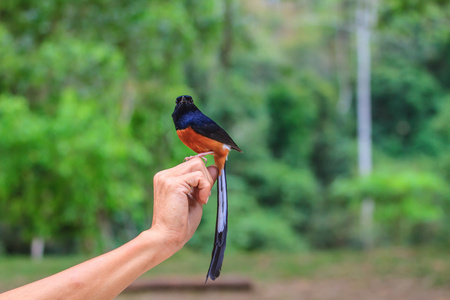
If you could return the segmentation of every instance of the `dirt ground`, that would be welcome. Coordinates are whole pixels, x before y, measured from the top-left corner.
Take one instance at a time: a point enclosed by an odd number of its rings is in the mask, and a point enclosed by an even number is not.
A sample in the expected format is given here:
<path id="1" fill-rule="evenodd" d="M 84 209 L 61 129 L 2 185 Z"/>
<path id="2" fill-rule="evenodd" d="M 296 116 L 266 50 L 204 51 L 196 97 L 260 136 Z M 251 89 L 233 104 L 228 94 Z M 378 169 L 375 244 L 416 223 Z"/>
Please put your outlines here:
<path id="1" fill-rule="evenodd" d="M 128 293 L 124 293 L 116 298 L 120 300 L 133 300 L 156 299 L 168 300 L 177 299 L 189 300 L 194 299 L 200 300 L 207 299 L 221 300 L 230 299 L 234 300 L 273 299 L 289 300 L 293 299 L 298 300 L 397 300 L 446 300 L 450 299 L 450 287 L 432 287 L 426 280 L 414 279 L 373 279 L 369 280 L 363 279 L 354 280 L 344 279 L 325 279 L 313 280 L 292 279 L 284 281 L 267 283 L 261 282 L 254 284 L 252 291 L 213 291 L 209 290 L 203 291 L 157 291 Z"/>

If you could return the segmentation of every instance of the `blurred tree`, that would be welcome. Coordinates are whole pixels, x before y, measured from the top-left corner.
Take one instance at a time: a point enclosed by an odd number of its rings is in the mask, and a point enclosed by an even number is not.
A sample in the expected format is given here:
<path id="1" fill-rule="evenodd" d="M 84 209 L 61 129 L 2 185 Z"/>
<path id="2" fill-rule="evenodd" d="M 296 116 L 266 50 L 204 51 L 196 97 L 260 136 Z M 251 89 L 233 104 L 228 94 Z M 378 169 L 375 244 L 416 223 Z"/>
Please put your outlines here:
<path id="1" fill-rule="evenodd" d="M 311 153 L 312 147 L 312 134 L 308 125 L 314 122 L 317 108 L 311 100 L 311 94 L 305 89 L 299 89 L 296 91 L 290 90 L 286 85 L 280 84 L 275 86 L 268 96 L 268 107 L 271 121 L 268 134 L 268 144 L 272 152 L 274 157 L 282 159 L 294 167 L 299 167 L 307 165 L 305 158 Z"/>
<path id="2" fill-rule="evenodd" d="M 378 222 L 378 227 L 384 230 L 379 233 L 384 242 L 398 244 L 412 242 L 417 237 L 419 225 L 430 227 L 432 230 L 428 232 L 427 242 L 431 240 L 436 236 L 436 225 L 443 221 L 445 217 L 442 207 L 446 207 L 449 200 L 449 190 L 444 181 L 433 173 L 425 172 L 416 172 L 404 169 L 394 177 L 389 169 L 382 172 L 378 172 L 367 178 L 340 180 L 335 182 L 332 189 L 333 196 L 338 201 L 352 202 L 356 204 L 361 197 L 370 197 L 376 202 L 377 208 L 374 216 Z"/>
<path id="3" fill-rule="evenodd" d="M 445 81 L 446 76 L 448 52 L 447 46 L 450 39 L 450 3 L 438 1 L 414 2 L 399 0 L 392 1 L 381 7 L 380 20 L 379 51 L 375 52 L 376 65 L 373 76 L 374 94 L 374 140 L 386 151 L 393 155 L 402 156 L 406 154 L 414 155 L 418 153 L 425 153 L 429 155 L 437 155 L 441 150 L 433 147 L 433 138 L 424 139 L 424 134 L 428 134 L 429 122 L 436 114 L 448 91 L 448 85 Z"/>
<path id="4" fill-rule="evenodd" d="M 357 112 L 358 168 L 360 176 L 368 176 L 372 171 L 372 112 L 371 89 L 371 75 L 372 71 L 371 64 L 371 37 L 373 28 L 377 18 L 377 10 L 378 0 L 359 0 L 357 3 L 355 22 L 356 32 L 357 74 Z M 373 217 L 375 206 L 373 199 L 369 198 L 363 198 L 361 205 L 361 219 L 362 231 L 361 238 L 365 247 L 369 249 L 373 247 Z"/>
<path id="5" fill-rule="evenodd" d="M 435 154 L 432 145 L 423 144 L 423 142 L 429 142 L 419 138 L 428 126 L 431 117 L 435 115 L 439 104 L 442 100 L 442 94 L 441 89 L 432 76 L 420 67 L 405 62 L 397 61 L 393 61 L 387 65 L 382 65 L 377 67 L 374 71 L 374 77 L 373 81 L 374 89 L 374 138 L 376 143 L 381 147 L 393 155 L 402 156 L 407 153 L 412 154 L 416 152 L 424 152 L 430 154 Z M 404 149 L 409 149 L 406 153 Z"/>
<path id="6" fill-rule="evenodd" d="M 31 112 L 23 98 L 3 96 L 0 100 L 0 163 L 2 172 L 0 174 L 0 200 L 2 220 L 12 227 L 20 227 L 23 238 L 51 239 L 58 235 L 72 234 L 73 238 L 82 237 L 86 248 L 92 251 L 96 247 L 106 247 L 93 241 L 100 241 L 100 229 L 104 234 L 109 222 L 118 214 L 127 214 L 136 221 L 144 217 L 138 208 L 142 205 L 144 193 L 142 185 L 144 179 L 141 166 L 148 164 L 150 158 L 139 143 L 131 139 L 125 130 L 114 125 L 110 117 L 100 117 L 94 104 L 79 103 L 74 92 L 66 91 L 53 118 L 44 118 Z M 105 241 L 109 242 L 111 237 L 105 236 Z"/>

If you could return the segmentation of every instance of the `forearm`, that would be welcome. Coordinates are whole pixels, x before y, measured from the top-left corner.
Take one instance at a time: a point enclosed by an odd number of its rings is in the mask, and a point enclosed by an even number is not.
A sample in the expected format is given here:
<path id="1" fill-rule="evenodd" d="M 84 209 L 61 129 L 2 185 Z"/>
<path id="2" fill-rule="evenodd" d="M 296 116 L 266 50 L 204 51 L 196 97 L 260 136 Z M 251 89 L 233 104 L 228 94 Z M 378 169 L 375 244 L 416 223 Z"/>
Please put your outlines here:
<path id="1" fill-rule="evenodd" d="M 124 245 L 114 250 L 51 276 L 5 293 L 0 295 L 0 300 L 9 299 L 112 299 L 117 295 L 139 276 L 163 261 L 175 253 L 178 248 L 167 244 L 163 235 L 156 231 L 149 230 L 142 233 L 136 238 Z"/>

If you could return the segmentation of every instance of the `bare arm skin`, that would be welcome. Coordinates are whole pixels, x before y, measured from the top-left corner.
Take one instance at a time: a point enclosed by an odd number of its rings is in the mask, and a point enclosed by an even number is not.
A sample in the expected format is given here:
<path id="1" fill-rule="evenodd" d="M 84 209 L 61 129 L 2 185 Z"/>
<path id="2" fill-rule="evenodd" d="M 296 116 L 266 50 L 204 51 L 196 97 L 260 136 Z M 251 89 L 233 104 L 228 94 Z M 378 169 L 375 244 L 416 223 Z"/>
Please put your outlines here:
<path id="1" fill-rule="evenodd" d="M 154 201 L 153 222 L 151 228 L 143 232 L 131 241 L 116 249 L 51 276 L 4 293 L 0 295 L 0 300 L 11 299 L 113 299 L 138 277 L 174 254 L 192 237 L 200 222 L 204 204 L 206 204 L 212 188 L 218 174 L 217 168 L 213 166 L 206 168 L 200 157 L 156 174 L 154 178 Z"/>

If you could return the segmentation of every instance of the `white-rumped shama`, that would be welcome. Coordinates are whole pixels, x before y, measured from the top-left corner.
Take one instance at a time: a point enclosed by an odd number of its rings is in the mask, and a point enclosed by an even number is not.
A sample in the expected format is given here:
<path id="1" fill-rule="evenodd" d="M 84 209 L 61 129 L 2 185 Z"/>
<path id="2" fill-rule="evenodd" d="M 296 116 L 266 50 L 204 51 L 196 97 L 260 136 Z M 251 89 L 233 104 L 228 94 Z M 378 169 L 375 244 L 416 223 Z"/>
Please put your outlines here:
<path id="1" fill-rule="evenodd" d="M 206 279 L 210 278 L 214 280 L 219 276 L 223 261 L 226 244 L 227 232 L 228 210 L 227 186 L 225 165 L 229 153 L 231 149 L 243 152 L 225 131 L 211 119 L 203 114 L 194 104 L 191 96 L 183 95 L 176 98 L 176 105 L 172 116 L 178 136 L 183 143 L 198 154 L 197 156 L 202 157 L 209 154 L 213 154 L 215 163 L 219 171 L 217 194 L 217 212 L 215 237 L 211 260 Z"/>

